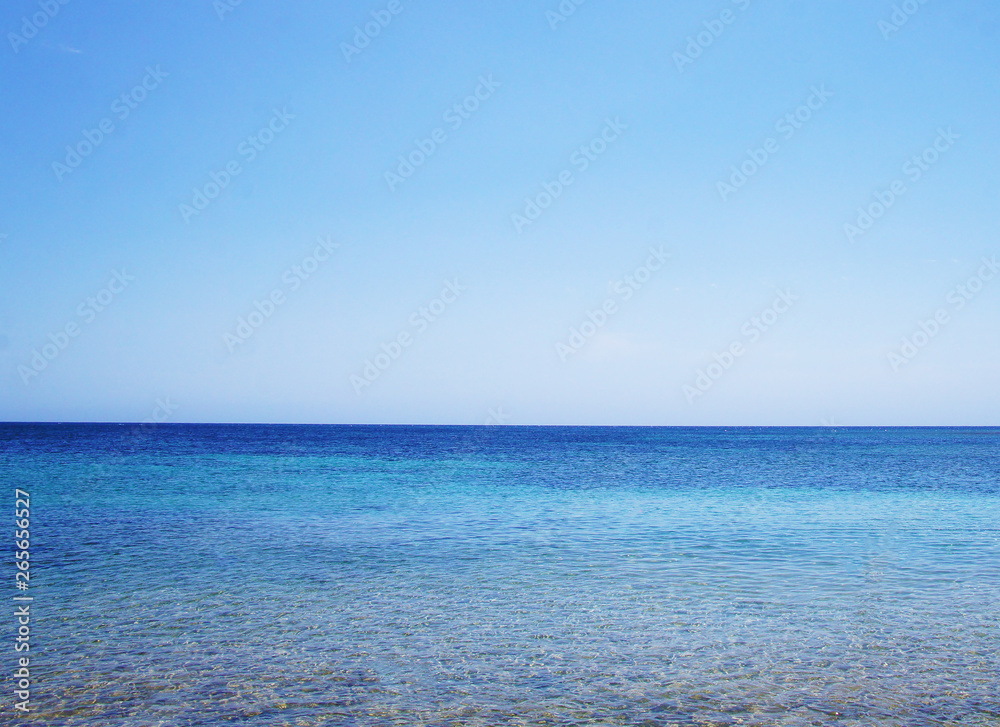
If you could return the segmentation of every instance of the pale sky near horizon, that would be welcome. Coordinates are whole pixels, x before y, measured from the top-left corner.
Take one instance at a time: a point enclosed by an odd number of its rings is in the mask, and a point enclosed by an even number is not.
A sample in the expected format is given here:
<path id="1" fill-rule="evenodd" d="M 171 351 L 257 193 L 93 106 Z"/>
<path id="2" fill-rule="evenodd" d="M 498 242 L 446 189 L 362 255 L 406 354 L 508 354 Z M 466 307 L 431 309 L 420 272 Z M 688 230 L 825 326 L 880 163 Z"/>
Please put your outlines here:
<path id="1" fill-rule="evenodd" d="M 169 5 L 14 0 L 0 12 L 0 129 L 0 420 L 356 423 L 734 425 L 996 425 L 1000 409 L 999 68 L 1000 6 L 984 0 L 808 3 L 719 0 L 685 3 L 536 1 L 464 8 L 438 1 L 306 3 L 183 1 Z"/>

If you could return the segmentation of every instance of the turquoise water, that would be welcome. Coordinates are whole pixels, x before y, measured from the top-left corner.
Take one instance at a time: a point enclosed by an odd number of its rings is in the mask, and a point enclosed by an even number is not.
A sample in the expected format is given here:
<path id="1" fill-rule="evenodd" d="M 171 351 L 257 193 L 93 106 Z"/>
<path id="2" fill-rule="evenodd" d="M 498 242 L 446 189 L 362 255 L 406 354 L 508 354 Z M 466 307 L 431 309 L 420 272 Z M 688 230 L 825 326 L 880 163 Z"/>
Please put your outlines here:
<path id="1" fill-rule="evenodd" d="M 0 458 L 10 491 L 19 486 L 32 494 L 32 714 L 18 723 L 44 725 L 1000 725 L 1000 429 L 747 429 L 217 426 L 0 425 Z M 13 685 L 4 666 L 5 707 Z M 3 626 L 8 644 L 14 641 L 10 617 Z"/>

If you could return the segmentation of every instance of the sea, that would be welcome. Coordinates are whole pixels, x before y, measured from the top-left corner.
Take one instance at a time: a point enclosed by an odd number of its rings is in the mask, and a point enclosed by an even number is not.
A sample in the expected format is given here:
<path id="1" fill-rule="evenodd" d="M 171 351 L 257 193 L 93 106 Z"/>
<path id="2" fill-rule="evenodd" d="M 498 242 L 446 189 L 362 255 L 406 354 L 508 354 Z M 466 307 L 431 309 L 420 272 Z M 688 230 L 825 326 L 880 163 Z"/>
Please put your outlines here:
<path id="1" fill-rule="evenodd" d="M 1000 430 L 993 428 L 746 428 L 0 424 L 0 467 L 5 485 L 6 615 L 1 620 L 0 722 L 4 724 L 109 726 L 254 725 L 266 726 L 805 725 L 1000 725 Z M 15 588 L 15 489 L 30 495 L 30 580 L 25 591 Z M 29 712 L 15 709 L 19 657 L 29 656 Z M 15 652 L 20 626 L 13 614 L 25 604 L 30 607 L 29 651 Z"/>

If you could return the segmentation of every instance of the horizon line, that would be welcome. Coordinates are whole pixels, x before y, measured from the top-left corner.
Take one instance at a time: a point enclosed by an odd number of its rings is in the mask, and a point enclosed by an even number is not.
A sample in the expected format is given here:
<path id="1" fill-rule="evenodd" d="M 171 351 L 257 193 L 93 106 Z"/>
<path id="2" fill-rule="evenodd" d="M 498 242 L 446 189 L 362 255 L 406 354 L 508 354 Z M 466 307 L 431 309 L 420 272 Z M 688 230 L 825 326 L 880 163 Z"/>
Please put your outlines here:
<path id="1" fill-rule="evenodd" d="M 152 422 L 130 421 L 94 421 L 72 420 L 68 421 L 0 421 L 0 426 L 27 425 L 42 425 L 57 426 L 80 425 L 137 426 L 149 430 L 162 427 L 199 426 L 289 426 L 312 427 L 400 427 L 441 428 L 575 428 L 583 429 L 610 428 L 683 429 L 717 429 L 728 428 L 751 429 L 950 429 L 1000 429 L 1000 425 L 964 424 L 901 425 L 895 424 L 859 424 L 851 425 L 829 424 L 802 425 L 798 424 L 701 424 L 697 425 L 675 424 L 505 424 L 407 423 L 348 423 L 286 422 Z"/>

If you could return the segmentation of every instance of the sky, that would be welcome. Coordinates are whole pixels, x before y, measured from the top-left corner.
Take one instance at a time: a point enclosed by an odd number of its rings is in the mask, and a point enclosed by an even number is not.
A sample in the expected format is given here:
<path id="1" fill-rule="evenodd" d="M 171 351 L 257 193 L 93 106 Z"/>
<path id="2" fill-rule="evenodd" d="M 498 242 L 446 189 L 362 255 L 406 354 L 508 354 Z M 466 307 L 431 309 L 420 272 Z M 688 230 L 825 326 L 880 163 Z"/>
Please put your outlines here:
<path id="1" fill-rule="evenodd" d="M 0 420 L 571 425 L 996 425 L 1000 403 L 1000 241 L 997 236 L 1000 201 L 1000 6 L 986 0 L 630 2 L 533 0 L 462 7 L 440 1 L 300 2 L 182 0 L 170 4 L 11 0 L 0 13 L 0 170 Z"/>

